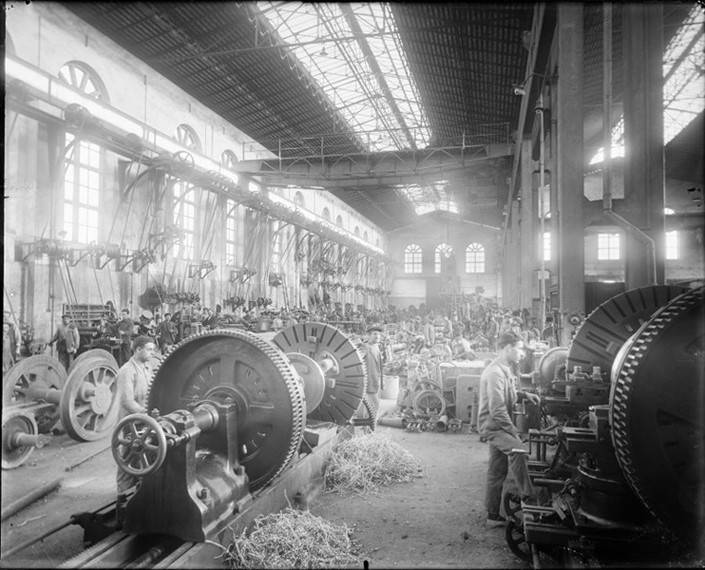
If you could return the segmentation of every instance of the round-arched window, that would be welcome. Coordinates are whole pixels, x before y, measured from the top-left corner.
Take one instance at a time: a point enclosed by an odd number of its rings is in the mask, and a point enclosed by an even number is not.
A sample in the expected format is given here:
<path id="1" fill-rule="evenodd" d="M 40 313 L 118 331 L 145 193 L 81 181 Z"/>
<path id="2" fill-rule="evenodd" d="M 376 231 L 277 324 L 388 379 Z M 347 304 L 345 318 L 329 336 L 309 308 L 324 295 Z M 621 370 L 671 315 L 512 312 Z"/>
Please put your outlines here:
<path id="1" fill-rule="evenodd" d="M 104 84 L 95 71 L 85 63 L 77 61 L 70 61 L 60 68 L 58 77 L 67 84 L 77 89 L 87 95 L 103 102 L 109 102 L 107 91 Z"/>
<path id="2" fill-rule="evenodd" d="M 177 127 L 175 134 L 175 137 L 177 141 L 186 147 L 200 152 L 202 147 L 200 140 L 194 129 L 190 126 L 186 124 L 182 124 Z"/>

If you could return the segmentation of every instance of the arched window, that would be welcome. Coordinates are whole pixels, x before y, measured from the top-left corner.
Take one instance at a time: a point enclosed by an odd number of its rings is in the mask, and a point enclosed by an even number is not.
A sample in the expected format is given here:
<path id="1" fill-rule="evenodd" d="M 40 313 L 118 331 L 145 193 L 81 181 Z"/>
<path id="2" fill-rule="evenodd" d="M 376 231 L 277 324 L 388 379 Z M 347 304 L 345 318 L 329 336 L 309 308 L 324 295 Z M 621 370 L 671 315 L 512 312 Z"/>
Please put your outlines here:
<path id="1" fill-rule="evenodd" d="M 422 273 L 422 250 L 420 246 L 416 244 L 409 244 L 404 251 L 404 272 L 408 274 L 418 274 Z"/>
<path id="2" fill-rule="evenodd" d="M 305 208 L 305 200 L 303 195 L 301 191 L 297 191 L 294 196 L 294 203 L 297 207 L 304 208 Z"/>
<path id="3" fill-rule="evenodd" d="M 331 215 L 329 209 L 326 207 L 324 207 L 322 213 L 322 218 L 327 221 L 331 221 Z"/>
<path id="4" fill-rule="evenodd" d="M 449 258 L 452 252 L 452 247 L 447 244 L 441 244 L 435 248 L 434 263 L 434 272 L 440 275 L 442 266 L 442 258 Z"/>
<path id="5" fill-rule="evenodd" d="M 354 234 L 359 237 L 360 233 L 360 229 L 359 226 L 355 226 L 354 230 Z"/>
<path id="6" fill-rule="evenodd" d="M 366 232 L 365 230 L 363 234 L 363 238 L 365 241 L 369 241 L 368 234 L 367 230 Z"/>
<path id="7" fill-rule="evenodd" d="M 89 96 L 103 102 L 109 102 L 107 91 L 102 81 L 94 70 L 86 64 L 79 61 L 70 61 L 61 68 L 58 75 L 61 80 Z"/>
<path id="8" fill-rule="evenodd" d="M 236 165 L 239 161 L 236 155 L 232 150 L 227 149 L 222 152 L 221 157 L 221 164 L 230 170 L 234 170 Z"/>
<path id="9" fill-rule="evenodd" d="M 470 243 L 466 249 L 466 273 L 485 273 L 485 253 L 484 248 L 481 244 L 475 243 Z"/>
<path id="10" fill-rule="evenodd" d="M 200 152 L 202 147 L 198 136 L 193 128 L 186 124 L 182 124 L 177 127 L 174 137 L 181 144 L 186 147 Z"/>
<path id="11" fill-rule="evenodd" d="M 99 240 L 100 214 L 100 198 L 102 186 L 102 169 L 104 150 L 100 145 L 83 140 L 76 139 L 72 133 L 66 133 L 65 144 L 72 147 L 66 154 L 63 194 L 62 224 L 67 240 L 82 243 L 90 243 Z M 87 65 L 77 61 L 70 61 L 61 68 L 58 75 L 60 80 L 94 98 L 101 101 L 108 101 L 108 96 L 103 83 L 94 71 Z"/>
<path id="12" fill-rule="evenodd" d="M 342 228 L 343 226 L 343 220 L 341 215 L 338 215 L 336 218 L 336 225 Z"/>

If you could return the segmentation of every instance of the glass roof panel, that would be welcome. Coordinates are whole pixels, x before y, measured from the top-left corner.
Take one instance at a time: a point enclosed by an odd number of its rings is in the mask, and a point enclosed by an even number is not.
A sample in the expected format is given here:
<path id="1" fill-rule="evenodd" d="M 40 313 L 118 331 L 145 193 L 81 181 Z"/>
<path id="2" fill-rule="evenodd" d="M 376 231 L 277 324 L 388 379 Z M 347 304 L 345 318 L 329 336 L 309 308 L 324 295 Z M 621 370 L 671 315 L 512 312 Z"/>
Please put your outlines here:
<path id="1" fill-rule="evenodd" d="M 286 2 L 256 2 L 262 17 L 267 18 L 283 42 L 306 68 L 365 147 L 371 152 L 391 151 L 427 147 L 431 138 L 427 118 L 405 56 L 389 3 L 354 3 L 350 4 Z M 449 191 L 438 192 L 445 183 L 437 183 L 427 186 L 398 187 L 399 195 L 410 201 L 418 213 L 440 209 L 457 212 L 457 205 Z M 351 11 L 344 14 L 342 6 Z"/>
<path id="2" fill-rule="evenodd" d="M 685 21 L 669 44 L 664 55 L 663 71 L 664 75 L 664 145 L 672 140 L 705 109 L 705 96 L 703 92 L 703 79 L 705 75 L 705 13 L 699 5 L 694 5 Z M 612 130 L 612 157 L 624 157 L 624 121 L 623 116 Z M 590 165 L 604 161 L 604 149 L 600 148 L 591 160 Z"/>

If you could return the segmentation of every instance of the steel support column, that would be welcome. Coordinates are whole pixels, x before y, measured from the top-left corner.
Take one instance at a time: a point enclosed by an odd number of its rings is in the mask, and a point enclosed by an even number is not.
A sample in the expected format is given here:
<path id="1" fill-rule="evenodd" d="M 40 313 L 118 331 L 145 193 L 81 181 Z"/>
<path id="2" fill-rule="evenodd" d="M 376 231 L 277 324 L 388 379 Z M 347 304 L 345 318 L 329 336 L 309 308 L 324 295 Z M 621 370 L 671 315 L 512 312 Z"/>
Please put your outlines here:
<path id="1" fill-rule="evenodd" d="M 537 220 L 536 193 L 533 187 L 533 169 L 532 151 L 530 137 L 526 136 L 521 148 L 521 187 L 520 191 L 521 203 L 520 249 L 519 308 L 525 308 L 532 311 L 537 281 L 536 275 L 537 245 Z"/>
<path id="2" fill-rule="evenodd" d="M 558 288 L 561 323 L 561 344 L 568 345 L 572 328 L 568 321 L 568 315 L 585 310 L 584 261 L 584 232 L 582 210 L 582 203 L 584 199 L 583 178 L 583 163 L 584 159 L 582 94 L 583 80 L 583 3 L 558 3 L 558 55 L 557 106 L 558 132 L 557 137 L 558 233 L 556 237 L 558 254 Z"/>
<path id="3" fill-rule="evenodd" d="M 627 290 L 646 285 L 664 284 L 665 274 L 665 223 L 664 216 L 665 194 L 663 114 L 663 6 L 658 3 L 651 4 L 630 3 L 623 5 L 624 15 L 622 19 L 624 32 L 623 49 L 625 92 L 624 97 L 625 143 L 624 201 L 614 209 L 646 235 L 625 231 L 625 269 Z"/>

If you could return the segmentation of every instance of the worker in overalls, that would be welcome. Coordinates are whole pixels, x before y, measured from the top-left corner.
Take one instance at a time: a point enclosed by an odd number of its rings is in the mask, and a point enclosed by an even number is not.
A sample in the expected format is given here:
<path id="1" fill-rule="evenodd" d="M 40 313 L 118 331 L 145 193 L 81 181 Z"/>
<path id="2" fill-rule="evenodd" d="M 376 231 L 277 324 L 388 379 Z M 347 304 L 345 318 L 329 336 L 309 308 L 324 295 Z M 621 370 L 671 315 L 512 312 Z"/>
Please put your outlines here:
<path id="1" fill-rule="evenodd" d="M 155 342 L 153 338 L 146 336 L 137 336 L 132 344 L 132 356 L 119 370 L 116 379 L 120 408 L 118 421 L 129 415 L 136 413 L 147 413 L 147 402 L 149 381 L 152 373 L 149 365 L 155 350 Z M 125 506 L 127 501 L 127 492 L 133 487 L 139 483 L 139 478 L 129 474 L 118 467 L 117 472 L 117 495 L 116 512 L 118 527 L 122 527 Z"/>

